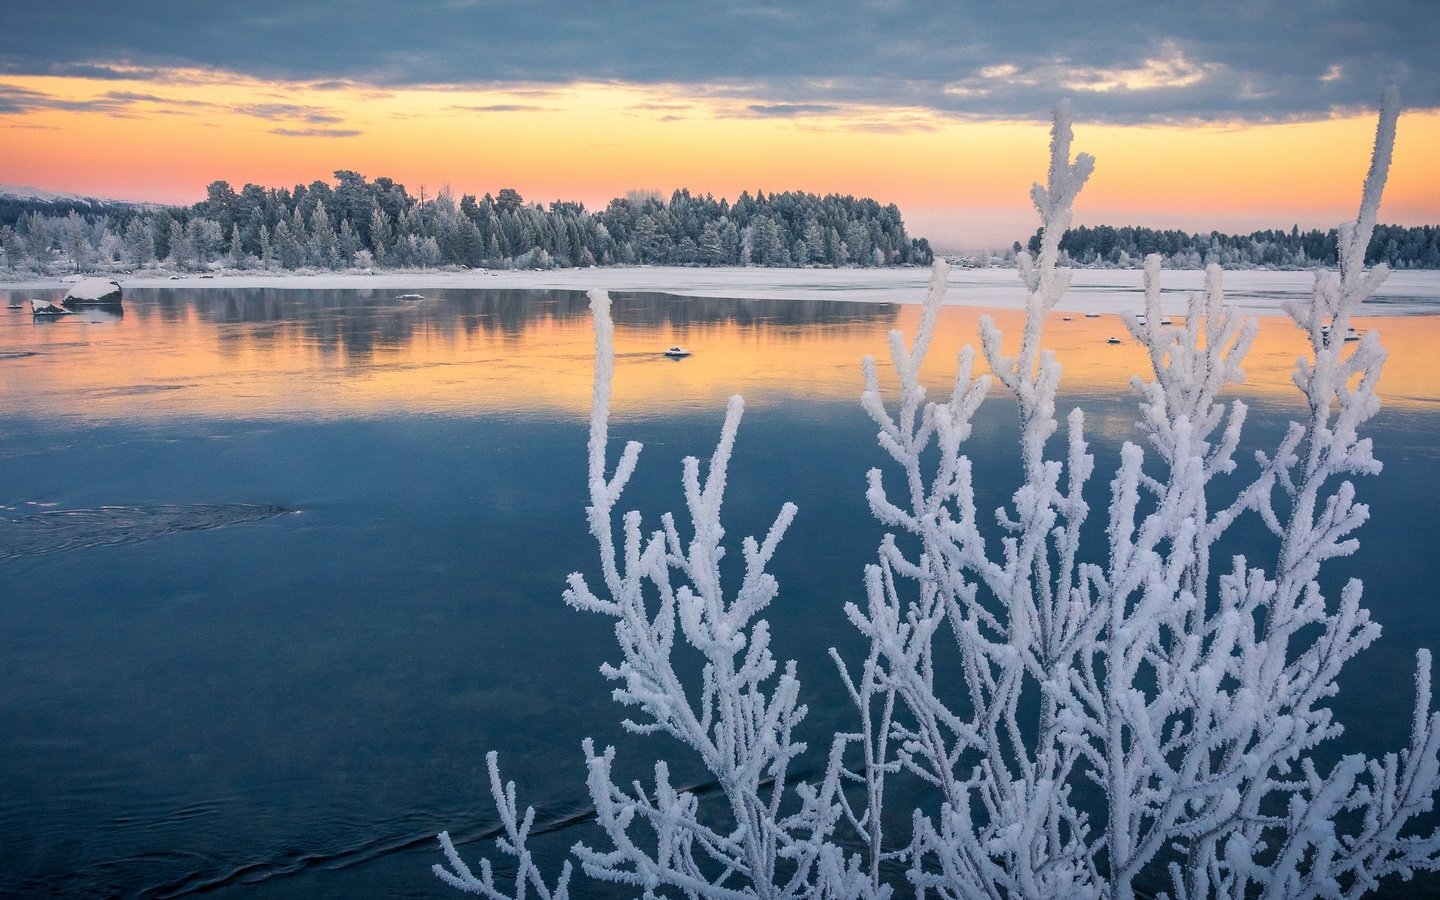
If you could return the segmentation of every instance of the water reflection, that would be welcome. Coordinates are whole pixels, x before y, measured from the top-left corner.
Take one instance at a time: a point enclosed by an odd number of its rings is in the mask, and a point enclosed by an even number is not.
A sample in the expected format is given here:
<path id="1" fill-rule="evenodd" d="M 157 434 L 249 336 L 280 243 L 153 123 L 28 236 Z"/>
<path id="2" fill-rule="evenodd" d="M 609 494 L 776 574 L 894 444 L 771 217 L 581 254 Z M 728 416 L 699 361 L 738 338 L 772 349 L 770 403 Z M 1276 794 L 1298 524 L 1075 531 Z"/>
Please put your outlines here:
<path id="1" fill-rule="evenodd" d="M 588 322 L 588 299 L 581 292 L 504 289 L 431 291 L 422 302 L 403 301 L 392 292 L 344 290 L 281 290 L 257 288 L 232 288 L 196 291 L 134 290 L 128 294 L 169 323 L 181 321 L 192 311 L 200 321 L 220 325 L 282 323 L 293 325 L 316 341 L 361 357 L 375 348 L 403 345 L 417 330 L 464 334 L 497 333 L 519 338 L 540 322 Z M 765 323 L 794 326 L 894 320 L 894 307 L 888 304 L 803 300 L 766 300 L 744 301 L 708 298 L 677 299 L 663 293 L 613 293 L 616 323 L 648 329 L 731 324 L 749 326 Z"/>
<path id="2" fill-rule="evenodd" d="M 124 318 L 124 310 L 122 305 L 118 303 L 112 304 L 97 304 L 74 307 L 72 313 L 76 320 L 94 324 L 111 324 L 119 322 Z"/>
<path id="3" fill-rule="evenodd" d="M 526 410 L 583 417 L 588 407 L 592 342 L 586 297 L 578 292 L 449 290 L 434 292 L 423 302 L 400 302 L 392 292 L 214 288 L 132 290 L 125 310 L 93 308 L 40 325 L 24 314 L 0 315 L 0 384 L 13 412 L 94 420 L 150 419 L 180 416 L 328 419 L 402 411 L 465 414 Z M 650 293 L 615 294 L 619 366 L 616 394 L 623 411 L 644 415 L 669 406 L 710 405 L 737 391 L 759 405 L 792 396 L 852 400 L 858 391 L 858 361 L 867 354 L 885 355 L 885 331 L 915 328 L 917 307 L 840 301 L 685 299 Z M 1110 393 L 1149 363 L 1116 316 L 1051 321 L 1046 338 L 1065 368 L 1065 393 Z M 1432 404 L 1440 400 L 1440 359 L 1428 351 L 1440 335 L 1440 317 L 1360 320 L 1360 328 L 1383 327 L 1393 360 L 1381 384 L 1382 394 L 1390 404 Z M 1304 342 L 1287 320 L 1263 318 L 1260 335 L 1247 361 L 1248 382 L 1240 393 L 1290 403 L 1296 398 L 1289 377 Z M 983 310 L 951 306 L 943 310 L 926 373 L 940 385 L 954 369 L 954 349 L 974 343 Z M 1018 311 L 990 313 L 1014 340 L 1021 322 Z M 676 343 L 695 353 L 678 363 L 659 354 Z"/>
<path id="4" fill-rule="evenodd" d="M 0 319 L 0 353 L 33 353 L 0 368 L 0 386 L 13 400 L 12 411 L 103 420 L 191 415 L 325 419 L 399 411 L 466 413 L 540 408 L 582 414 L 588 402 L 591 338 L 587 300 L 580 292 L 441 291 L 420 302 L 402 302 L 389 292 L 247 289 L 131 290 L 123 322 L 98 310 L 45 329 L 20 328 L 21 318 Z M 897 322 L 897 306 L 836 301 L 679 300 L 658 294 L 619 294 L 614 298 L 621 351 L 642 374 L 632 400 L 640 404 L 708 399 L 750 387 L 835 393 L 830 374 L 854 370 L 858 352 L 819 359 L 815 347 L 838 338 L 858 350 Z M 697 345 L 697 358 L 660 369 L 658 351 L 680 341 Z M 100 332 L 78 327 L 103 321 L 122 326 Z M 851 393 L 853 377 L 841 379 Z"/>

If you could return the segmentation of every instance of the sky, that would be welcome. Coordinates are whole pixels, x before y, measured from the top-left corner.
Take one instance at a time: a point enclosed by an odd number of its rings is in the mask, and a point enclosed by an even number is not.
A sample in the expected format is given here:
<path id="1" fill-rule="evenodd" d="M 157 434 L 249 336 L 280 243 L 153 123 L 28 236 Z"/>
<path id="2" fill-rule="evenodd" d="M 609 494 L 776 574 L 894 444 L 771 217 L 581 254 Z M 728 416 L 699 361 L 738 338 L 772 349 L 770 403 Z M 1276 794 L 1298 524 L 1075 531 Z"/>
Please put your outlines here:
<path id="1" fill-rule="evenodd" d="M 1440 223 L 1440 5 L 1431 0 L 1159 3 L 1136 0 L 981 3 L 887 0 L 588 2 L 484 0 L 257 0 L 223 5 L 176 0 L 57 0 L 10 6 L 0 33 L 0 182 L 128 199 L 194 203 L 212 180 L 284 186 L 324 179 L 343 168 L 421 188 L 481 194 L 512 186 L 529 200 L 575 199 L 595 208 L 635 188 L 735 196 L 742 190 L 859 194 L 900 205 L 910 231 L 945 249 L 1003 246 L 1034 231 L 1027 187 L 1044 172 L 1049 111 L 1067 97 L 1076 110 L 1076 147 L 1098 157 L 1096 173 L 1077 205 L 1077 222 L 1241 231 L 1269 227 L 1328 227 L 1352 214 L 1373 134 L 1373 104 L 1388 83 L 1398 85 L 1405 110 L 1382 220 L 1404 224 Z"/>

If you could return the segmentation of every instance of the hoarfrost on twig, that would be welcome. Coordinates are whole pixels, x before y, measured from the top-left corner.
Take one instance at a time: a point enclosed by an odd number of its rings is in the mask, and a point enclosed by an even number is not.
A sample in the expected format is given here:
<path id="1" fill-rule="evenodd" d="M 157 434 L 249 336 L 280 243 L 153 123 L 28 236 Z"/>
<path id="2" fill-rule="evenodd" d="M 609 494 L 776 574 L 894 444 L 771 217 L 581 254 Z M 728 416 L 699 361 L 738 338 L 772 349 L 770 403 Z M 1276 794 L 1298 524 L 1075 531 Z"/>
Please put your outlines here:
<path id="1" fill-rule="evenodd" d="M 589 525 L 600 552 L 602 585 L 572 574 L 564 598 L 574 607 L 613 618 L 620 660 L 603 668 L 636 733 L 666 732 L 690 748 L 719 784 L 723 814 L 701 815 L 701 797 L 676 787 L 662 759 L 650 785 L 614 783 L 615 750 L 584 743 L 590 793 L 607 847 L 577 844 L 573 851 L 588 877 L 632 886 L 645 897 L 888 897 L 900 876 L 910 892 L 947 898 L 1133 897 L 1137 877 L 1168 878 L 1172 897 L 1356 897 L 1386 878 L 1440 867 L 1440 834 L 1409 831 L 1440 788 L 1440 717 L 1430 711 L 1430 654 L 1417 658 L 1415 710 L 1409 746 L 1375 761 L 1349 755 L 1322 772 L 1312 751 L 1341 732 L 1327 706 L 1344 663 L 1379 637 L 1354 579 L 1331 598 L 1318 578 L 1328 560 L 1353 553 L 1368 512 L 1350 478 L 1381 470 L 1361 429 L 1380 407 L 1374 390 L 1386 354 L 1373 330 L 1349 349 L 1343 340 L 1352 315 L 1388 274 L 1363 265 L 1389 166 L 1398 106 L 1392 90 L 1382 102 L 1373 157 L 1356 220 L 1341 229 L 1339 273 L 1317 272 L 1311 302 L 1287 309 L 1310 341 L 1293 374 L 1306 411 L 1273 448 L 1255 453 L 1259 472 L 1244 486 L 1231 485 L 1248 409 L 1220 396 L 1238 382 L 1257 327 L 1225 306 L 1222 272 L 1212 265 L 1181 326 L 1161 321 L 1159 257 L 1145 260 L 1145 318 L 1127 317 L 1128 332 L 1148 351 L 1150 374 L 1131 380 L 1139 397 L 1138 442 L 1122 446 L 1099 543 L 1081 541 L 1092 510 L 1084 492 L 1095 471 L 1080 409 L 1066 415 L 1062 447 L 1054 450 L 1061 365 L 1043 345 L 1045 319 L 1070 284 L 1057 248 L 1094 161 L 1072 153 L 1069 106 L 1056 110 L 1047 181 L 1031 190 L 1042 227 L 1038 253 L 1017 258 L 1027 297 L 1024 326 L 1012 356 L 996 323 L 981 319 L 981 353 L 990 374 L 978 374 L 976 353 L 962 348 L 950 394 L 930 400 L 919 374 L 933 342 L 948 271 L 938 262 L 915 335 L 891 332 L 888 345 L 900 392 L 888 407 L 873 359 L 865 359 L 863 404 L 898 477 L 872 469 L 865 492 L 873 515 L 890 530 L 863 575 L 864 601 L 844 608 L 870 649 L 857 663 L 830 651 L 857 720 L 853 731 L 835 735 L 816 783 L 796 783 L 793 766 L 806 746 L 794 736 L 805 715 L 795 663 L 774 660 L 764 611 L 780 589 L 766 568 L 797 511 L 785 503 L 765 537 L 741 542 L 746 570 L 738 585 L 722 584 L 722 499 L 744 403 L 732 397 L 709 465 L 686 458 L 682 474 L 688 529 L 669 513 L 647 534 L 638 513 L 614 511 L 641 453 L 633 441 L 607 466 L 613 332 L 607 294 L 591 292 L 597 350 L 589 448 Z M 517 860 L 514 889 L 502 892 L 487 861 L 477 877 L 442 833 L 449 868 L 434 867 L 447 883 L 491 897 L 565 897 L 571 868 L 549 888 L 525 848 L 534 811 L 522 815 L 492 753 L 488 760 L 503 852 Z M 996 383 L 1017 398 L 1023 478 L 1005 505 L 989 514 L 976 506 L 974 463 L 965 452 L 977 411 Z M 884 831 L 888 780 L 910 777 L 933 794 L 897 837 Z M 1250 514 L 1276 537 L 1276 548 L 1211 562 L 1218 541 Z M 699 684 L 687 684 L 673 661 L 678 645 L 704 657 Z"/>

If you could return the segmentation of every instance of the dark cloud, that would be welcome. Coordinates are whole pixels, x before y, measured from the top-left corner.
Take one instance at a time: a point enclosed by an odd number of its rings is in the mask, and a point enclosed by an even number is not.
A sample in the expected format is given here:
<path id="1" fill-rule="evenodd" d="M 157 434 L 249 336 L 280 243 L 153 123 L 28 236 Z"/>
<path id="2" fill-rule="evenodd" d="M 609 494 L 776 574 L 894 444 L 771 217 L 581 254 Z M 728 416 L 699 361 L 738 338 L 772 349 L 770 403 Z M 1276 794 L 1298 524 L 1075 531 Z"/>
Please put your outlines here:
<path id="1" fill-rule="evenodd" d="M 1170 3 L 1120 0 L 1095 5 L 1053 0 L 977 5 L 898 0 L 795 0 L 788 2 L 677 0 L 662 4 L 615 0 L 410 0 L 265 0 L 206 6 L 202 15 L 184 0 L 134 0 L 120 17 L 109 0 L 54 0 L 49 3 L 12 4 L 0 35 L 0 73 L 127 77 L 126 72 L 200 69 L 336 86 L 547 85 L 581 80 L 665 85 L 730 94 L 762 110 L 868 104 L 923 108 L 962 118 L 1043 118 L 1059 96 L 1070 95 L 1086 119 L 1130 122 L 1305 119 L 1372 104 L 1385 84 L 1396 81 L 1410 107 L 1440 107 L 1440 17 L 1433 0 L 1381 0 L 1300 4 L 1258 0 Z"/>
<path id="2" fill-rule="evenodd" d="M 486 113 L 521 112 L 532 112 L 547 111 L 551 108 L 534 105 L 518 104 L 491 104 L 487 105 L 453 105 L 447 108 L 452 111 L 461 112 Z"/>
<path id="3" fill-rule="evenodd" d="M 336 124 L 344 120 L 340 117 L 316 108 L 286 103 L 262 103 L 260 104 L 244 104 L 228 107 L 231 111 L 244 115 L 265 119 L 288 119 L 315 124 Z"/>
<path id="4" fill-rule="evenodd" d="M 0 83 L 0 115 L 19 115 L 48 111 L 97 112 L 123 117 L 129 115 L 129 102 L 104 96 L 86 100 L 71 100 L 55 97 L 46 93 L 7 84 Z"/>
<path id="5" fill-rule="evenodd" d="M 135 117 L 143 113 L 188 114 L 199 112 L 225 112 L 273 121 L 285 120 L 317 125 L 340 124 L 344 118 L 317 107 L 282 102 L 241 104 L 224 104 L 192 99 L 172 98 L 150 93 L 130 91 L 109 91 L 94 98 L 82 100 L 65 99 L 43 92 L 0 83 L 0 114 L 19 115 L 43 111 L 98 112 L 113 116 Z"/>
<path id="6" fill-rule="evenodd" d="M 363 134 L 361 130 L 343 129 L 311 128 L 300 129 L 284 128 L 269 129 L 269 133 L 281 136 L 296 137 L 348 138 Z"/>
<path id="7" fill-rule="evenodd" d="M 841 108 L 833 104 L 799 103 L 778 103 L 776 104 L 749 104 L 744 107 L 745 112 L 748 116 L 767 118 L 785 118 L 801 116 L 832 115 L 840 112 Z"/>

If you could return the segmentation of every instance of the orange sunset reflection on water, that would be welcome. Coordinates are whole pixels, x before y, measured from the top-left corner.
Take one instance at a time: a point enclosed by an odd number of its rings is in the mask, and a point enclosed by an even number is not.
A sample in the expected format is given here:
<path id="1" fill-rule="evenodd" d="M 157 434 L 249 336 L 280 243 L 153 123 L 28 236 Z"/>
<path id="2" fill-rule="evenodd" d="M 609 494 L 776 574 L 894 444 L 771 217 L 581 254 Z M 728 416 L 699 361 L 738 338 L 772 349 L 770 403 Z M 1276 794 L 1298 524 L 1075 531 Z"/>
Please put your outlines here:
<path id="1" fill-rule="evenodd" d="M 160 422 L 176 418 L 318 420 L 416 414 L 469 415 L 513 414 L 578 419 L 588 414 L 593 340 L 585 298 L 579 294 L 529 291 L 445 291 L 415 305 L 373 292 L 222 289 L 129 292 L 123 317 L 94 312 L 34 323 L 28 310 L 0 309 L 0 386 L 7 414 L 84 421 Z M 622 416 L 653 416 L 721 408 L 727 395 L 740 392 L 752 404 L 858 401 L 861 357 L 873 353 L 885 370 L 887 331 L 896 327 L 913 334 L 919 307 L 837 301 L 677 299 L 658 295 L 617 294 L 615 411 Z M 1146 372 L 1147 358 L 1115 315 L 1064 320 L 1056 313 L 1047 324 L 1047 341 L 1065 368 L 1062 394 L 1120 393 L 1132 374 Z M 1429 406 L 1440 402 L 1440 363 L 1431 349 L 1440 337 L 1440 316 L 1359 319 L 1360 329 L 1380 328 L 1391 354 L 1380 387 L 1387 406 Z M 1231 391 L 1237 396 L 1299 407 L 1289 375 L 1303 347 L 1300 333 L 1284 318 L 1267 317 L 1246 363 L 1247 384 Z M 959 347 L 977 342 L 979 316 L 991 314 L 1008 336 L 1006 352 L 1013 352 L 1021 320 L 1019 313 L 949 306 L 943 310 L 925 372 L 937 389 L 948 383 Z M 677 343 L 694 351 L 686 360 L 668 360 L 660 352 Z"/>

